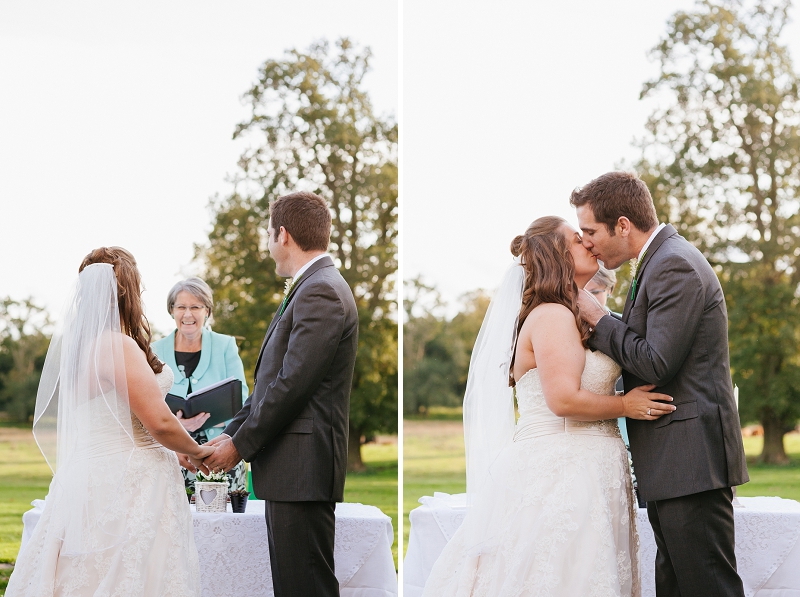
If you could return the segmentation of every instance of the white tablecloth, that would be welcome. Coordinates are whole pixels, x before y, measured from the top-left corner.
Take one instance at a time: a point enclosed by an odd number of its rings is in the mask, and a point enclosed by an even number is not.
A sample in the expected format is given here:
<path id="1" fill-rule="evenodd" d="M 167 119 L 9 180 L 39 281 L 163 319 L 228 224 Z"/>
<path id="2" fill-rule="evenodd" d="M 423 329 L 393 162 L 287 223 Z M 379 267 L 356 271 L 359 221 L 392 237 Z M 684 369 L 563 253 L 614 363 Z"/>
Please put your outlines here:
<path id="1" fill-rule="evenodd" d="M 195 538 L 200 560 L 202 592 L 203 597 L 235 596 L 240 597 L 270 597 L 274 595 L 271 576 L 263 501 L 249 500 L 245 514 L 232 514 L 229 503 L 227 513 L 198 513 L 192 508 Z M 341 503 L 336 506 L 335 568 L 342 597 L 395 597 L 397 593 L 397 580 L 391 549 L 393 534 L 391 519 L 376 507 L 353 503 Z M 33 509 L 23 515 L 22 548 L 30 537 L 41 515 L 44 501 L 35 500 Z"/>
<path id="2" fill-rule="evenodd" d="M 800 502 L 775 497 L 739 497 L 741 507 L 735 508 L 737 569 L 742 578 L 746 597 L 800 597 Z M 437 493 L 432 497 L 424 497 L 419 500 L 423 505 L 410 512 L 410 536 L 404 564 L 404 597 L 419 597 L 433 565 L 444 547 L 461 524 L 466 514 L 465 494 L 452 495 Z M 643 597 L 655 597 L 654 568 L 656 549 L 654 538 L 645 509 L 638 509 L 637 526 L 640 536 L 640 555 Z"/>

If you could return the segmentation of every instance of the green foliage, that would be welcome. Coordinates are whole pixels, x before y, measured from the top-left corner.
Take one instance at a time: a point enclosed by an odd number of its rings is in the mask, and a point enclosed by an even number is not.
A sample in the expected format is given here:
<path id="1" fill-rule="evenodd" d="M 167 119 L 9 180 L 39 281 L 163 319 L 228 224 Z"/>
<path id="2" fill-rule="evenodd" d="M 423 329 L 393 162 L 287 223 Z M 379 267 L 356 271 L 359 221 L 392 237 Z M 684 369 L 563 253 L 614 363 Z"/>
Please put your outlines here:
<path id="1" fill-rule="evenodd" d="M 667 35 L 652 53 L 661 62 L 661 76 L 645 85 L 641 96 L 656 98 L 663 107 L 655 110 L 648 123 L 648 137 L 642 141 L 643 156 L 637 170 L 650 187 L 661 218 L 677 223 L 679 231 L 703 251 L 717 267 L 729 306 L 731 363 L 735 383 L 741 387 L 740 403 L 744 416 L 760 419 L 765 428 L 764 461 L 787 462 L 781 437 L 794 426 L 800 413 L 800 381 L 797 344 L 800 334 L 797 299 L 800 271 L 800 109 L 797 78 L 788 50 L 779 40 L 787 21 L 790 0 L 770 0 L 758 3 L 735 0 L 699 0 L 694 11 L 676 13 L 669 22 Z"/>
<path id="2" fill-rule="evenodd" d="M 490 300 L 487 294 L 480 290 L 462 296 L 463 309 L 450 320 L 442 314 L 443 306 L 437 291 L 417 278 L 406 282 L 406 301 L 405 308 L 407 319 L 404 325 L 404 393 L 403 397 L 404 413 L 409 414 L 425 412 L 432 406 L 460 406 L 464 396 L 471 353 Z"/>
<path id="3" fill-rule="evenodd" d="M 34 304 L 31 299 L 16 301 L 9 298 L 0 300 L 0 411 L 4 411 L 9 419 L 16 422 L 29 422 L 33 417 L 39 381 L 50 339 L 47 331 L 50 325 L 49 319 L 44 309 Z"/>
<path id="4" fill-rule="evenodd" d="M 205 277 L 216 293 L 215 330 L 238 337 L 246 371 L 253 371 L 264 334 L 282 298 L 283 282 L 277 277 L 265 246 L 270 201 L 286 193 L 301 190 L 317 193 L 330 203 L 333 219 L 331 253 L 354 294 L 359 314 L 359 348 L 351 398 L 351 444 L 378 432 L 394 432 L 397 428 L 397 312 L 394 299 L 397 262 L 397 124 L 390 118 L 375 115 L 362 81 L 369 71 L 370 49 L 359 49 L 347 39 L 341 39 L 333 46 L 325 41 L 313 44 L 307 51 L 289 50 L 281 60 L 267 60 L 260 68 L 258 79 L 244 97 L 250 113 L 248 119 L 237 126 L 234 137 L 249 140 L 249 148 L 242 154 L 231 195 L 211 201 L 214 221 L 208 244 L 195 249 L 205 268 Z M 359 449 L 350 452 L 350 466 L 362 468 Z"/>

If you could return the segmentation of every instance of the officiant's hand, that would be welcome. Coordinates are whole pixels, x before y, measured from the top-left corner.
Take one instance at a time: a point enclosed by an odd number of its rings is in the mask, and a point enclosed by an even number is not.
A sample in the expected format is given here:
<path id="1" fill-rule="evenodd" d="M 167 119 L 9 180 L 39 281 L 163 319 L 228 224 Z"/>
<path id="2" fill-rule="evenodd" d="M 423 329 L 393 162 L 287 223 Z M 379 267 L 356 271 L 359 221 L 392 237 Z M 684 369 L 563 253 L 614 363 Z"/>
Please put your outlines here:
<path id="1" fill-rule="evenodd" d="M 221 435 L 208 442 L 205 446 L 212 446 L 216 448 L 214 454 L 204 460 L 204 465 L 213 470 L 231 471 L 242 458 L 229 436 L 225 434 Z"/>
<path id="2" fill-rule="evenodd" d="M 188 419 L 184 419 L 183 412 L 179 410 L 176 414 L 176 416 L 181 424 L 187 431 L 192 432 L 196 431 L 201 428 L 203 424 L 207 421 L 210 416 L 210 413 L 202 412 Z"/>
<path id="3" fill-rule="evenodd" d="M 578 303 L 581 318 L 588 323 L 591 327 L 595 327 L 602 317 L 608 315 L 608 311 L 597 301 L 593 295 L 582 288 L 578 294 Z"/>

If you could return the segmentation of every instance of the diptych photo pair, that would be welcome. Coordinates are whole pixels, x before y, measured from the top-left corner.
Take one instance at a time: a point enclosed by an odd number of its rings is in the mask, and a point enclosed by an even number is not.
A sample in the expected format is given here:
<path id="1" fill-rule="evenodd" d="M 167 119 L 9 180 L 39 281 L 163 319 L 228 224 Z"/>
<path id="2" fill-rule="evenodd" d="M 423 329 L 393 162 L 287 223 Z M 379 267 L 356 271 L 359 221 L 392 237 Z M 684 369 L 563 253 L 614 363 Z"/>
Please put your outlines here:
<path id="1" fill-rule="evenodd" d="M 35 0 L 0 5 L 0 131 L 0 220 L 0 281 L 0 597 L 709 597 L 800 597 L 800 38 L 797 7 L 791 0 L 618 0 L 612 3 L 424 2 L 417 0 L 217 4 L 207 1 L 129 6 L 82 0 L 69 6 Z"/>

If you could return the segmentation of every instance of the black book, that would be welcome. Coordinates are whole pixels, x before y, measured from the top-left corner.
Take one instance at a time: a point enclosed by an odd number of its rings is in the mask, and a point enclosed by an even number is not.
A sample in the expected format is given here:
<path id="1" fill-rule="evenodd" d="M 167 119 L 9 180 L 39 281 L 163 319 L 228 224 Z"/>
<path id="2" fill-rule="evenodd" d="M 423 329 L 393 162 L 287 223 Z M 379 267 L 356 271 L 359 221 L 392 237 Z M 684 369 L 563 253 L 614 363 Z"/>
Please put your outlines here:
<path id="1" fill-rule="evenodd" d="M 168 405 L 173 413 L 183 410 L 183 418 L 190 418 L 200 413 L 205 412 L 209 413 L 210 417 L 198 431 L 205 430 L 227 420 L 231 419 L 242 408 L 242 391 L 241 380 L 231 377 L 220 382 L 189 394 L 186 399 L 168 393 L 165 398 Z"/>

